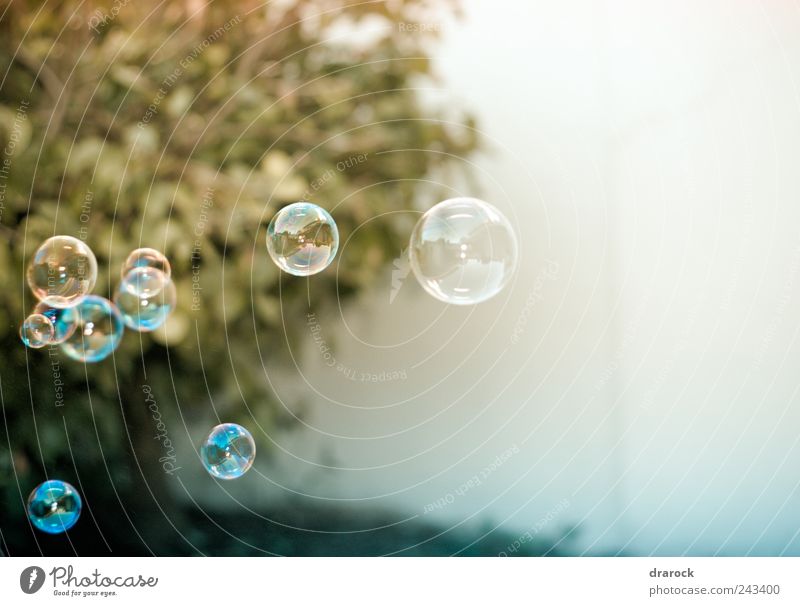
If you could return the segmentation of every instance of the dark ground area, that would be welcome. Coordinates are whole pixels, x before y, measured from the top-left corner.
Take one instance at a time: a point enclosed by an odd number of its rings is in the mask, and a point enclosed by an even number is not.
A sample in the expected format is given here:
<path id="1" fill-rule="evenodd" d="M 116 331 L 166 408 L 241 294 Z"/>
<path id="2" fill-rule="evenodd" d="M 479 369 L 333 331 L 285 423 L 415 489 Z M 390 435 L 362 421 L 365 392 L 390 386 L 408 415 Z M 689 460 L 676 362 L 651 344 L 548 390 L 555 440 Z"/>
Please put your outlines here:
<path id="1" fill-rule="evenodd" d="M 21 556 L 147 556 L 151 555 L 172 556 L 263 556 L 272 555 L 295 556 L 371 556 L 389 555 L 410 556 L 496 556 L 502 552 L 518 556 L 539 556 L 548 551 L 552 545 L 543 541 L 523 543 L 514 553 L 508 547 L 519 537 L 514 534 L 472 527 L 468 530 L 443 528 L 418 519 L 397 523 L 398 518 L 379 514 L 369 515 L 336 509 L 298 507 L 248 515 L 181 510 L 173 519 L 175 530 L 161 517 L 162 527 L 158 532 L 129 523 L 124 516 L 115 523 L 104 520 L 101 535 L 89 511 L 85 510 L 79 523 L 68 534 L 52 536 L 33 531 L 24 521 L 22 527 L 10 528 L 2 523 L 2 550 L 6 555 Z M 308 530 L 309 528 L 335 528 L 336 532 Z M 547 555 L 565 555 L 556 549 Z"/>

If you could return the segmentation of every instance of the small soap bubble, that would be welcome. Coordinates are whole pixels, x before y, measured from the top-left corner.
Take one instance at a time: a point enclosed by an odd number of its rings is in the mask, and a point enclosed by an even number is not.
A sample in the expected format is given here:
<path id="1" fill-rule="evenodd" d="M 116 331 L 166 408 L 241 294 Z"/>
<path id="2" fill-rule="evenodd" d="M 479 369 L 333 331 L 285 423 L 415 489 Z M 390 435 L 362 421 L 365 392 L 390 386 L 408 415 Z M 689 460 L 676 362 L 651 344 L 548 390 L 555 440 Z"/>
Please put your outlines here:
<path id="1" fill-rule="evenodd" d="M 46 316 L 50 321 L 54 328 L 54 335 L 51 342 L 57 344 L 63 342 L 72 335 L 76 327 L 74 314 L 66 314 L 67 310 L 58 308 L 52 307 L 43 302 L 39 302 L 34 308 L 33 313 Z"/>
<path id="2" fill-rule="evenodd" d="M 131 270 L 138 268 L 152 268 L 160 271 L 165 275 L 168 280 L 171 276 L 171 266 L 169 261 L 164 254 L 155 249 L 149 248 L 139 248 L 130 253 L 122 267 L 121 276 L 124 279 Z"/>
<path id="3" fill-rule="evenodd" d="M 250 432 L 240 425 L 232 423 L 226 423 L 214 427 L 202 446 L 200 452 L 202 462 L 207 471 L 213 476 L 222 479 L 233 479 L 238 478 L 248 471 L 254 462 L 256 449 L 255 443 Z"/>
<path id="4" fill-rule="evenodd" d="M 337 252 L 339 241 L 338 229 L 331 215 L 324 209 L 310 202 L 298 202 L 289 205 L 278 211 L 269 224 L 266 239 L 269 254 L 278 267 L 291 274 L 299 276 L 309 276 L 324 270 L 333 260 Z"/>
<path id="5" fill-rule="evenodd" d="M 24 321 L 20 329 L 20 338 L 27 347 L 37 349 L 44 347 L 53 342 L 55 331 L 54 326 L 50 319 L 45 315 L 38 313 L 34 313 L 27 317 Z"/>
<path id="6" fill-rule="evenodd" d="M 114 301 L 120 312 L 125 325 L 132 329 L 142 332 L 148 332 L 154 330 L 163 324 L 176 305 L 176 289 L 171 280 L 160 270 L 150 267 L 138 267 L 129 271 L 122 280 L 114 296 Z"/>
<path id="7" fill-rule="evenodd" d="M 34 526 L 41 531 L 52 534 L 62 533 L 73 527 L 80 517 L 82 506 L 81 498 L 75 488 L 69 483 L 59 480 L 49 480 L 39 485 L 30 493 L 27 504 L 28 517 Z"/>
<path id="8" fill-rule="evenodd" d="M 124 324 L 119 311 L 115 305 L 106 299 L 95 295 L 88 295 L 76 306 L 67 310 L 65 321 L 75 322 L 76 328 L 73 334 L 64 342 L 60 346 L 67 356 L 77 361 L 92 362 L 98 362 L 109 356 L 120 344 L 124 331 Z"/>
<path id="9" fill-rule="evenodd" d="M 83 242 L 71 236 L 56 236 L 48 239 L 35 252 L 28 266 L 27 273 L 27 281 L 35 297 L 52 307 L 67 308 L 76 305 L 85 296 L 90 293 L 96 282 L 98 269 L 96 259 L 90 248 Z"/>
<path id="10" fill-rule="evenodd" d="M 510 223 L 498 210 L 486 202 L 473 198 L 454 198 L 442 202 L 429 209 L 420 219 L 414 229 L 410 240 L 409 255 L 411 267 L 418 281 L 429 294 L 447 303 L 459 305 L 469 305 L 479 303 L 496 295 L 508 282 L 516 269 L 518 253 L 517 240 Z"/>

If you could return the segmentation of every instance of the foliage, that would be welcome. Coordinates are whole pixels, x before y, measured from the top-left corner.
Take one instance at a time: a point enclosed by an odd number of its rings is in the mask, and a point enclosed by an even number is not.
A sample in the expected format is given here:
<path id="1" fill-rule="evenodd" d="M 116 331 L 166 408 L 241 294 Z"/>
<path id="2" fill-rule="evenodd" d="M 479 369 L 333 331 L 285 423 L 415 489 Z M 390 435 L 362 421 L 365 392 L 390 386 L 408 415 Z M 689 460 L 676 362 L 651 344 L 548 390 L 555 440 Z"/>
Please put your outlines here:
<path id="1" fill-rule="evenodd" d="M 335 268 L 308 280 L 282 278 L 267 256 L 264 239 L 267 222 L 280 206 L 307 197 L 333 212 L 343 241 L 369 218 L 413 207 L 424 179 L 451 166 L 451 155 L 467 155 L 478 145 L 471 130 L 444 120 L 422 102 L 418 87 L 431 85 L 433 74 L 425 51 L 436 32 L 402 31 L 396 23 L 414 21 L 424 14 L 425 2 L 300 2 L 88 2 L 0 2 L 0 235 L 9 245 L 0 247 L 0 319 L 2 408 L 5 438 L 0 446 L 0 495 L 9 521 L 21 517 L 20 498 L 46 476 L 83 469 L 84 490 L 113 483 L 115 494 L 147 494 L 155 479 L 142 486 L 159 452 L 152 445 L 152 423 L 144 406 L 143 385 L 150 385 L 162 409 L 186 422 L 193 414 L 241 414 L 267 429 L 282 421 L 264 375 L 264 366 L 286 358 L 286 334 L 299 329 L 310 302 L 316 308 L 359 293 L 403 247 L 413 217 L 399 213 L 390 220 L 371 221 L 348 246 Z M 108 296 L 116 285 L 125 255 L 139 245 L 162 249 L 171 260 L 180 303 L 166 329 L 152 335 L 128 334 L 113 359 L 87 367 L 54 353 L 26 351 L 17 338 L 18 325 L 34 303 L 24 283 L 25 261 L 44 239 L 58 232 L 86 239 L 97 255 L 100 273 L 95 292 Z"/>

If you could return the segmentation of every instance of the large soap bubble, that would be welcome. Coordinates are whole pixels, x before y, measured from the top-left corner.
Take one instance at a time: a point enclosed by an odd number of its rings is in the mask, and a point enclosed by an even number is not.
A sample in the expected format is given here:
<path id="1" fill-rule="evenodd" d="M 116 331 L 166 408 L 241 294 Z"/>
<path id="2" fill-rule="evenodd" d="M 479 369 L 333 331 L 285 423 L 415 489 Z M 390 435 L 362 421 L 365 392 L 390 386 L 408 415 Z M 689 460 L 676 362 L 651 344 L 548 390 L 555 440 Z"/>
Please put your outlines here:
<path id="1" fill-rule="evenodd" d="M 278 267 L 291 274 L 299 276 L 313 275 L 325 269 L 333 260 L 337 252 L 339 241 L 338 229 L 331 215 L 324 209 L 310 202 L 297 202 L 281 209 L 273 218 L 268 226 L 266 240 L 269 254 Z"/>
<path id="2" fill-rule="evenodd" d="M 45 241 L 34 254 L 28 266 L 27 273 L 28 284 L 36 298 L 55 308 L 67 308 L 75 305 L 93 289 L 97 278 L 97 261 L 91 249 L 83 242 L 71 236 L 54 236 Z"/>
<path id="3" fill-rule="evenodd" d="M 420 219 L 414 229 L 410 240 L 409 253 L 411 267 L 418 281 L 429 294 L 447 303 L 459 305 L 467 305 L 479 303 L 493 297 L 507 284 L 516 268 L 518 252 L 516 237 L 509 221 L 492 205 L 474 198 L 454 198 L 442 202 L 429 209 Z"/>

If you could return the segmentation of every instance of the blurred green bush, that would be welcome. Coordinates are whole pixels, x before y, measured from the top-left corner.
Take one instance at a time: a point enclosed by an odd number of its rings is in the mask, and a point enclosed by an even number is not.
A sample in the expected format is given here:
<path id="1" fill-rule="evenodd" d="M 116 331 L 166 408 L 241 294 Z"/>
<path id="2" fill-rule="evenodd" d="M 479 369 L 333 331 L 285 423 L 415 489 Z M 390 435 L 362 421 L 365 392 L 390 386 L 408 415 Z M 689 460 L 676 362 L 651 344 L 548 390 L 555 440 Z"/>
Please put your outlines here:
<path id="1" fill-rule="evenodd" d="M 71 2 L 0 2 L 0 235 L 7 244 L 0 247 L 0 317 L 2 413 L 5 437 L 0 442 L 0 493 L 8 520 L 21 517 L 20 499 L 39 481 L 78 468 L 98 471 L 82 478 L 89 485 L 113 477 L 115 492 L 142 495 L 141 481 L 160 453 L 140 388 L 149 384 L 165 410 L 207 414 L 212 396 L 217 412 L 251 418 L 268 430 L 282 419 L 269 391 L 262 364 L 280 364 L 289 334 L 302 326 L 310 301 L 315 309 L 360 292 L 404 246 L 413 221 L 412 214 L 371 222 L 348 247 L 337 268 L 306 280 L 282 278 L 268 258 L 264 241 L 266 223 L 280 206 L 306 197 L 332 211 L 344 241 L 357 225 L 382 213 L 413 208 L 428 176 L 445 174 L 453 165 L 452 157 L 468 155 L 477 148 L 471 117 L 461 116 L 462 127 L 422 102 L 419 88 L 435 82 L 426 52 L 438 28 L 399 28 L 424 14 L 426 2 L 196 2 Z M 44 239 L 59 232 L 82 238 L 95 250 L 101 270 L 95 292 L 109 297 L 125 255 L 138 246 L 153 246 L 171 258 L 180 304 L 164 330 L 151 335 L 128 334 L 113 359 L 86 367 L 49 351 L 25 351 L 16 330 L 34 302 L 24 282 L 25 261 Z M 145 489 L 158 491 L 155 475 Z"/>

